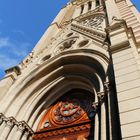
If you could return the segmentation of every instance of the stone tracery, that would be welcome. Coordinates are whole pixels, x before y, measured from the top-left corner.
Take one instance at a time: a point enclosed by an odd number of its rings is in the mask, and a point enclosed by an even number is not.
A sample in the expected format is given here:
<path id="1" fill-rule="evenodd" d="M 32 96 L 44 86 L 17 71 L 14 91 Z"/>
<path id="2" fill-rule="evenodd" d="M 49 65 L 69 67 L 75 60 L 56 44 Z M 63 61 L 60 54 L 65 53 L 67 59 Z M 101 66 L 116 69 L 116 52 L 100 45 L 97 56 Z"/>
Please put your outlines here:
<path id="1" fill-rule="evenodd" d="M 103 26 L 104 16 L 102 15 L 99 16 L 91 17 L 85 19 L 81 21 L 79 21 L 79 23 L 88 27 L 95 28 L 93 29 L 103 30 L 104 27 Z"/>

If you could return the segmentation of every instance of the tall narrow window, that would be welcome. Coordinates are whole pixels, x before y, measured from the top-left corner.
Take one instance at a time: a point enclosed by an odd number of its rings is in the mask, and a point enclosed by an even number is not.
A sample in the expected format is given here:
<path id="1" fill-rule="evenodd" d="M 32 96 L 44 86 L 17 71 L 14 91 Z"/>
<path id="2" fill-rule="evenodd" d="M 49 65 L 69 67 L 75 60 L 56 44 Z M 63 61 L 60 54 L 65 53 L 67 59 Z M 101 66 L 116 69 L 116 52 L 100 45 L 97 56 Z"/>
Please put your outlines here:
<path id="1" fill-rule="evenodd" d="M 100 0 L 96 0 L 96 7 L 100 5 Z"/>
<path id="2" fill-rule="evenodd" d="M 84 5 L 81 5 L 81 14 L 82 14 L 84 9 Z"/>
<path id="3" fill-rule="evenodd" d="M 88 10 L 91 10 L 92 6 L 92 2 L 90 2 L 92 1 L 88 2 Z"/>

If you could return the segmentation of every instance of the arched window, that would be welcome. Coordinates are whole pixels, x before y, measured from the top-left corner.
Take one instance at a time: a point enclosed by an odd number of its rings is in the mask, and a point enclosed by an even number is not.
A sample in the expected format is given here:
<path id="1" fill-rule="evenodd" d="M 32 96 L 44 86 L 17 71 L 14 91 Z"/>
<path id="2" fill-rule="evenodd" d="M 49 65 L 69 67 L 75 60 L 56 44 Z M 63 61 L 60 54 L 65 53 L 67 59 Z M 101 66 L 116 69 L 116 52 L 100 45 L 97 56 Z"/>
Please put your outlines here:
<path id="1" fill-rule="evenodd" d="M 99 6 L 100 6 L 100 0 L 96 0 L 96 7 Z"/>
<path id="2" fill-rule="evenodd" d="M 84 5 L 81 5 L 81 13 L 79 14 L 82 14 L 84 9 Z"/>
<path id="3" fill-rule="evenodd" d="M 91 10 L 92 6 L 92 2 L 90 2 L 92 1 L 88 2 L 88 10 Z"/>

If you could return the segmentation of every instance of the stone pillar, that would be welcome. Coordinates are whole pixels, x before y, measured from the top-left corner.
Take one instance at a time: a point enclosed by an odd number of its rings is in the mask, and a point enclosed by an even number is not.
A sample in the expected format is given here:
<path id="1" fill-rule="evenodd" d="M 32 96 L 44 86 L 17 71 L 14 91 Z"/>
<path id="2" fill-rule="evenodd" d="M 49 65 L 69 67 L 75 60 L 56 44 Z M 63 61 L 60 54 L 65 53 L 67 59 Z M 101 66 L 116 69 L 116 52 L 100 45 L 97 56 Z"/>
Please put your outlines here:
<path id="1" fill-rule="evenodd" d="M 94 140 L 99 140 L 99 121 L 98 114 L 96 114 L 95 117 L 95 123 L 94 136 Z"/>
<path id="2" fill-rule="evenodd" d="M 96 4 L 95 0 L 93 2 L 92 0 L 92 5 L 91 10 L 94 10 L 96 8 Z"/>
<path id="3" fill-rule="evenodd" d="M 0 136 L 5 126 L 5 120 L 4 122 L 5 117 L 1 112 L 0 115 Z"/>
<path id="4" fill-rule="evenodd" d="M 110 96 L 111 92 L 110 91 L 109 83 L 107 82 L 108 83 L 104 83 L 105 91 L 107 95 L 108 105 L 108 116 L 109 128 L 108 132 L 109 130 L 109 134 L 110 140 L 112 140 L 112 132 L 111 119 L 111 109 Z"/>
<path id="5" fill-rule="evenodd" d="M 28 140 L 28 139 L 33 133 L 33 132 L 26 123 L 27 122 L 21 121 L 23 122 L 19 122 L 17 125 L 17 131 L 15 137 L 12 139 L 17 140 Z"/>
<path id="6" fill-rule="evenodd" d="M 1 135 L 4 129 L 5 125 L 5 121 L 4 120 L 0 126 L 0 135 Z"/>
<path id="7" fill-rule="evenodd" d="M 23 123 L 25 122 L 19 122 L 17 125 L 17 129 L 16 133 L 14 137 L 14 140 L 20 140 L 23 133 L 26 128 L 25 124 Z"/>
<path id="8" fill-rule="evenodd" d="M 17 125 L 14 125 L 13 129 L 11 131 L 7 140 L 13 140 L 15 136 L 17 129 Z"/>
<path id="9" fill-rule="evenodd" d="M 22 140 L 28 140 L 29 136 L 30 136 L 30 132 L 27 130 L 26 129 L 21 139 Z"/>
<path id="10" fill-rule="evenodd" d="M 86 4 L 88 3 L 84 4 L 84 8 L 83 13 L 84 14 L 88 12 L 88 4 Z"/>
<path id="11" fill-rule="evenodd" d="M 13 127 L 15 121 L 12 117 L 7 119 L 6 118 L 5 123 L 6 121 L 5 126 L 0 136 L 0 140 L 7 140 L 9 134 Z"/>
<path id="12" fill-rule="evenodd" d="M 106 115 L 105 104 L 104 102 L 101 106 L 101 140 L 106 140 Z"/>

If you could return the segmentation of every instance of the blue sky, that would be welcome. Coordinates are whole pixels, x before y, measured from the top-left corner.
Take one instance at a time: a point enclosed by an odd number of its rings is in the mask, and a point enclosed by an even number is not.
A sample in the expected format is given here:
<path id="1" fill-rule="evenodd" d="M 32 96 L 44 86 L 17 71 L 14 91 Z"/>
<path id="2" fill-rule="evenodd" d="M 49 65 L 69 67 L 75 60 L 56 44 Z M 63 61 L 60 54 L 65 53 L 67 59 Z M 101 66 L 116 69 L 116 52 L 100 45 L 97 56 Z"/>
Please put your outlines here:
<path id="1" fill-rule="evenodd" d="M 4 70 L 19 63 L 32 49 L 43 34 L 51 22 L 57 14 L 61 8 L 61 7 L 65 5 L 69 0 L 0 0 L 0 78 L 2 78 L 4 74 Z M 139 9 L 140 11 L 140 1 L 138 0 L 132 0 Z"/>

